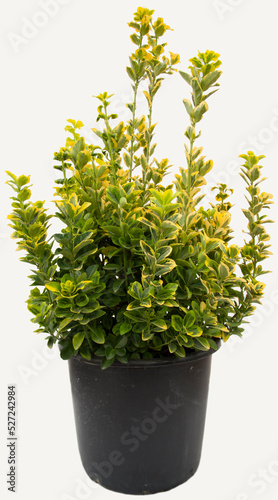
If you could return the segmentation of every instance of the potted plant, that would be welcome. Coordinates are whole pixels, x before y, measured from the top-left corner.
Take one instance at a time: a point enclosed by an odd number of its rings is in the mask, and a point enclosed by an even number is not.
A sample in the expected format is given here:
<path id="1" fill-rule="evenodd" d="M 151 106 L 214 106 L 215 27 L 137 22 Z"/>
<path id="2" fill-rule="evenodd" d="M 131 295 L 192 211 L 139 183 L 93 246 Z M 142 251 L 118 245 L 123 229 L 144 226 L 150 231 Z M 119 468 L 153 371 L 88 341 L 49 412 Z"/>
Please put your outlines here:
<path id="1" fill-rule="evenodd" d="M 83 464 L 90 477 L 109 489 L 130 494 L 152 493 L 169 489 L 182 483 L 194 474 L 199 464 L 203 436 L 212 352 L 233 335 L 242 336 L 242 322 L 253 312 L 263 295 L 264 284 L 258 278 L 265 273 L 260 263 L 269 256 L 268 235 L 263 224 L 270 222 L 262 212 L 272 203 L 270 194 L 260 191 L 262 156 L 257 157 L 252 152 L 242 155 L 243 165 L 240 174 L 246 184 L 248 207 L 242 211 L 248 221 L 246 239 L 242 247 L 232 243 L 230 189 L 224 184 L 217 185 L 215 203 L 203 204 L 202 186 L 206 184 L 205 176 L 212 168 L 212 160 L 206 160 L 197 144 L 199 123 L 208 109 L 207 99 L 218 90 L 221 64 L 218 53 L 209 50 L 190 59 L 189 73 L 179 72 L 191 91 L 191 98 L 183 101 L 189 120 L 185 133 L 186 165 L 169 185 L 162 184 L 170 170 L 168 159 L 155 159 L 153 103 L 165 76 L 173 74 L 180 55 L 165 52 L 164 34 L 169 28 L 161 18 L 153 20 L 154 11 L 139 7 L 129 27 L 133 28 L 131 39 L 135 46 L 126 71 L 132 83 L 133 101 L 127 104 L 131 115 L 128 123 L 114 121 L 119 117 L 110 110 L 111 96 L 105 92 L 97 96 L 99 103 L 97 120 L 103 123 L 101 130 L 93 129 L 103 145 L 86 144 L 81 132 L 82 122 L 69 119 L 66 129 L 71 135 L 55 157 L 55 167 L 60 175 L 56 182 L 56 213 L 49 216 L 42 201 L 31 202 L 30 176 L 16 176 L 9 172 L 9 185 L 14 189 L 13 212 L 9 217 L 19 249 L 26 251 L 22 261 L 32 264 L 32 288 L 27 304 L 40 333 L 46 334 L 48 346 L 59 345 L 61 358 L 69 361 L 69 366 L 79 447 Z M 147 81 L 146 97 L 147 117 L 137 115 L 138 89 Z M 48 238 L 50 222 L 54 216 L 62 222 L 62 230 Z"/>

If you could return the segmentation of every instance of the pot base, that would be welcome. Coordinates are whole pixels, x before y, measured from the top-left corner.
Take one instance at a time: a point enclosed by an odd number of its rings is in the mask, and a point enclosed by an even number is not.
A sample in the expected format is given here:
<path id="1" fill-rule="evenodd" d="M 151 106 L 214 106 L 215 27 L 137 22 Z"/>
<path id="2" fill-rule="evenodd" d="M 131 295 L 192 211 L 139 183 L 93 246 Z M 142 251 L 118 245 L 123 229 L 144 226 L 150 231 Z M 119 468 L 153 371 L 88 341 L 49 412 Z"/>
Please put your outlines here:
<path id="1" fill-rule="evenodd" d="M 171 483 L 168 478 L 168 485 L 165 489 L 161 489 L 162 487 L 160 483 L 161 478 L 159 479 L 159 483 L 156 488 L 153 484 L 151 485 L 140 486 L 139 489 L 135 489 L 134 484 L 129 490 L 129 486 L 124 483 L 123 488 L 119 489 L 115 489 L 115 486 L 111 487 L 110 488 L 107 484 L 103 484 L 101 475 L 97 476 L 94 472 L 90 474 L 86 469 L 85 465 L 82 463 L 85 471 L 91 480 L 97 484 L 110 491 L 113 491 L 117 493 L 135 495 L 148 495 L 152 494 L 161 493 L 171 490 L 180 486 L 184 484 L 194 476 L 198 469 L 199 463 L 196 468 L 191 470 L 188 476 L 184 477 L 183 479 L 176 483 Z M 128 479 L 127 484 L 131 483 Z"/>
<path id="2" fill-rule="evenodd" d="M 78 357 L 69 359 L 69 367 L 79 450 L 84 468 L 91 479 L 108 489 L 120 493 L 138 495 L 151 494 L 169 490 L 185 482 L 195 474 L 199 465 L 203 438 L 211 364 L 211 354 L 216 351 L 210 351 L 190 355 L 182 360 L 177 359 L 137 360 L 125 365 L 113 365 L 106 370 L 101 370 L 100 359 L 88 361 Z"/>

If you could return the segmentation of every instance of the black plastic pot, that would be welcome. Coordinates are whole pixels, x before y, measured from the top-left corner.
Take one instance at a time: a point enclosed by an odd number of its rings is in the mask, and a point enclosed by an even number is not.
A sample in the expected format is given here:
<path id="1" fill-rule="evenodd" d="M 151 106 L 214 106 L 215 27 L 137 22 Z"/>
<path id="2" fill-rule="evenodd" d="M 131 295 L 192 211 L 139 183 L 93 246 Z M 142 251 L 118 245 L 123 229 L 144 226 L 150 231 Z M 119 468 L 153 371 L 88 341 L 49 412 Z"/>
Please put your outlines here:
<path id="1" fill-rule="evenodd" d="M 98 357 L 88 361 L 78 356 L 69 360 L 69 368 L 79 449 L 83 465 L 90 478 L 111 490 L 128 494 L 149 494 L 168 490 L 187 481 L 197 470 L 200 460 L 205 421 L 211 364 L 211 356 L 214 351 L 192 353 L 182 360 L 174 357 L 165 359 L 129 361 L 128 365 L 115 364 L 103 371 Z"/>

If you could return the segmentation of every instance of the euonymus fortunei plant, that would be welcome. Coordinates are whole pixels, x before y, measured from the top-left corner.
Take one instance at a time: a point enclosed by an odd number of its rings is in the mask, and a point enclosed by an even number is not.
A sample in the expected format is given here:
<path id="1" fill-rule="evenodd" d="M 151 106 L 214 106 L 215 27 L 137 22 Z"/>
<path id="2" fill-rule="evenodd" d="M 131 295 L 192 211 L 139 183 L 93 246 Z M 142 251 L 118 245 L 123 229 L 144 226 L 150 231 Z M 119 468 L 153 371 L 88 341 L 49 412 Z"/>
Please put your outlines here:
<path id="1" fill-rule="evenodd" d="M 67 359 L 78 354 L 89 360 L 93 354 L 102 358 L 102 367 L 106 368 L 116 360 L 126 364 L 131 359 L 175 356 L 181 358 L 191 351 L 217 349 L 216 339 L 226 340 L 232 335 L 242 335 L 244 318 L 251 314 L 263 295 L 264 284 L 257 279 L 264 273 L 261 263 L 269 254 L 268 236 L 263 224 L 270 222 L 262 212 L 272 203 L 270 194 L 260 191 L 262 156 L 257 157 L 251 152 L 241 156 L 244 162 L 240 174 L 246 184 L 248 206 L 243 212 L 248 220 L 247 238 L 242 247 L 232 244 L 229 194 L 233 191 L 224 184 L 217 185 L 216 204 L 200 205 L 205 176 L 212 169 L 212 160 L 206 160 L 196 142 L 200 135 L 197 128 L 208 108 L 207 100 L 218 88 L 218 80 L 221 74 L 219 54 L 207 50 L 190 60 L 189 73 L 179 72 L 191 91 L 191 99 L 183 100 L 190 122 L 185 133 L 187 141 L 185 147 L 186 165 L 167 187 L 161 185 L 169 169 L 168 159 L 157 160 L 154 156 L 156 146 L 154 142 L 153 103 L 165 76 L 173 74 L 180 55 L 170 53 L 167 57 L 163 37 L 168 28 L 161 17 L 153 21 L 154 10 L 139 7 L 130 26 L 134 31 L 130 38 L 135 45 L 127 72 L 132 82 L 134 102 L 126 104 L 130 111 L 130 121 L 115 123 L 118 116 L 111 111 L 111 96 L 105 92 L 97 96 L 99 103 L 97 120 L 103 124 L 102 130 L 93 130 L 103 143 L 101 147 L 86 143 L 80 132 L 82 122 L 69 119 L 66 129 L 72 136 L 55 156 L 56 168 L 61 175 L 56 182 L 56 214 L 48 215 L 43 202 L 31 202 L 30 177 L 23 175 L 17 177 L 9 172 L 9 185 L 14 189 L 13 212 L 9 217 L 19 249 L 27 252 L 21 260 L 32 265 L 32 289 L 27 303 L 34 322 L 39 324 L 38 332 L 46 333 L 49 347 L 58 342 L 61 349 L 61 358 Z M 148 87 L 145 91 L 147 116 L 137 116 L 137 96 L 140 85 L 147 81 Z M 61 232 L 47 238 L 51 217 L 58 217 L 63 225 Z"/>

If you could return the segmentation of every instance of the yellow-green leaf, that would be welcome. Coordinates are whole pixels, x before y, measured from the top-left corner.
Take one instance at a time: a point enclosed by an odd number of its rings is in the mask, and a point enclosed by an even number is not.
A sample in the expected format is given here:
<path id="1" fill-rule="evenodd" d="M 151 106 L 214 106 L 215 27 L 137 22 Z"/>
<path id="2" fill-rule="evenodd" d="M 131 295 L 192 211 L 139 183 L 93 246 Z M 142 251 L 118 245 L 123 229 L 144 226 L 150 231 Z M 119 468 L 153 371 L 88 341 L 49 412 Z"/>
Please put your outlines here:
<path id="1" fill-rule="evenodd" d="M 83 342 L 85 337 L 85 333 L 84 332 L 80 332 L 75 335 L 74 336 L 72 341 L 74 349 L 77 350 L 79 349 Z"/>

